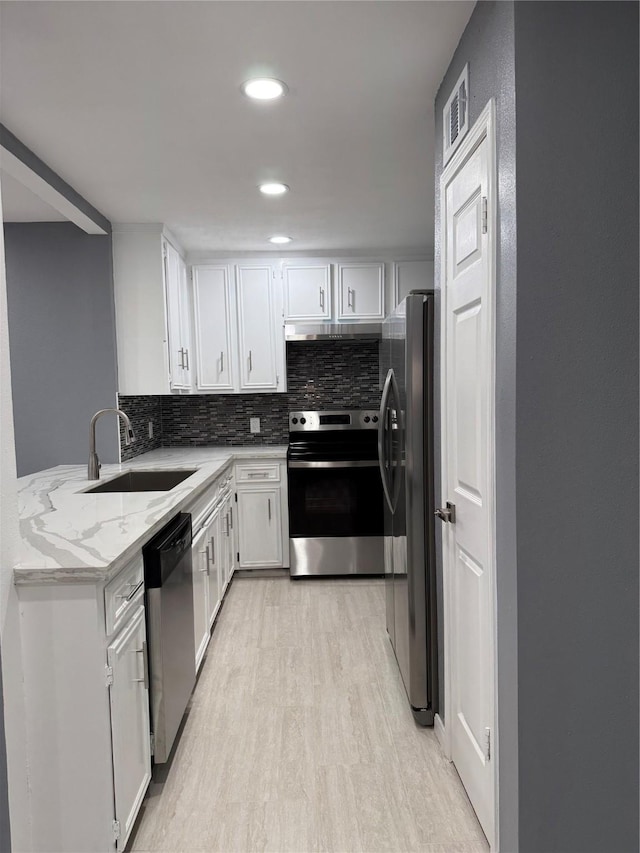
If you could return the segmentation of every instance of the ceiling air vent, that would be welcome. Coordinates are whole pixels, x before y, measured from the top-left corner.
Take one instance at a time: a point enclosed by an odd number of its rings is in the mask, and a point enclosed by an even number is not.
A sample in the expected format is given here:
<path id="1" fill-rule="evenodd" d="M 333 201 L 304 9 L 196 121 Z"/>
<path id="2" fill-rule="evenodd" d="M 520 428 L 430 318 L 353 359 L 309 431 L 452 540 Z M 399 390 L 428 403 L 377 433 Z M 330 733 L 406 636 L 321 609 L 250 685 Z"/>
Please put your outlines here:
<path id="1" fill-rule="evenodd" d="M 464 137 L 468 129 L 468 63 L 459 78 L 444 108 L 443 115 L 443 161 L 446 163 Z"/>

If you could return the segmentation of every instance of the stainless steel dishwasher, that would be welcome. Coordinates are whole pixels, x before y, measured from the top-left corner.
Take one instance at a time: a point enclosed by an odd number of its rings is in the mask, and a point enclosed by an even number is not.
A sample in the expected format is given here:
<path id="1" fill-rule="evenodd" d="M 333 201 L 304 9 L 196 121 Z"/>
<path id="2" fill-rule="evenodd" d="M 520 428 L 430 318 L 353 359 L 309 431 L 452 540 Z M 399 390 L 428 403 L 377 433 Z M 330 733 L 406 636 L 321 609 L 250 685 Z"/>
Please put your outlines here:
<path id="1" fill-rule="evenodd" d="M 154 764 L 168 761 L 170 752 L 195 683 L 195 665 L 193 583 L 191 549 L 192 537 L 191 514 L 180 513 L 143 548 L 147 611 L 147 628 L 149 655 L 151 720 L 153 739 Z"/>

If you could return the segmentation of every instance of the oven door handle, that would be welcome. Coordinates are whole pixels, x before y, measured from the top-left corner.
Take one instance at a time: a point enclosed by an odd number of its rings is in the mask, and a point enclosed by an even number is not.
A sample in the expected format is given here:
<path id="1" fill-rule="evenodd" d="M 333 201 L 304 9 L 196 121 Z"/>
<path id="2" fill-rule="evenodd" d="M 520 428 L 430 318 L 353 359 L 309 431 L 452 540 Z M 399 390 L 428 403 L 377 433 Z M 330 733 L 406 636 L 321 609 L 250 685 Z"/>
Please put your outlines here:
<path id="1" fill-rule="evenodd" d="M 318 460 L 316 461 L 289 461 L 288 467 L 293 469 L 308 468 L 364 468 L 377 467 L 379 463 L 375 460 Z"/>

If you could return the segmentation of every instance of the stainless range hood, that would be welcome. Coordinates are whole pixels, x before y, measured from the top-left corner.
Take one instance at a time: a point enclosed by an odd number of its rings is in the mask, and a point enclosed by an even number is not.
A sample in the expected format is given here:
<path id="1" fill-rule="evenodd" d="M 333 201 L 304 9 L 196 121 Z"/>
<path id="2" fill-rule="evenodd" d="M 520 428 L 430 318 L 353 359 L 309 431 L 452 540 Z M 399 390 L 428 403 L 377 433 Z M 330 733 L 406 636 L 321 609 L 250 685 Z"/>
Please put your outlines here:
<path id="1" fill-rule="evenodd" d="M 381 331 L 382 327 L 380 323 L 368 324 L 346 323 L 315 323 L 317 324 L 299 325 L 285 324 L 285 341 L 309 341 L 352 340 L 358 341 L 377 340 L 381 339 Z"/>

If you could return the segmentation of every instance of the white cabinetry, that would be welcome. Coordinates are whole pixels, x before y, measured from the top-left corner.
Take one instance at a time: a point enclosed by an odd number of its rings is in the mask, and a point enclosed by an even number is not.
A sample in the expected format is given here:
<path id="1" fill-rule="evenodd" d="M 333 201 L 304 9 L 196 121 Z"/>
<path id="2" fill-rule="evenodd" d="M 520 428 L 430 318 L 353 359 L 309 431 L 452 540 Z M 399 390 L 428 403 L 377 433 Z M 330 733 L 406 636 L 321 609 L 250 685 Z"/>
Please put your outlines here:
<path id="1" fill-rule="evenodd" d="M 194 610 L 194 633 L 196 656 L 196 671 L 200 669 L 209 641 L 212 627 L 219 609 L 231 575 L 231 559 L 229 539 L 231 535 L 231 520 L 227 511 L 231 505 L 232 471 L 228 468 L 187 511 L 191 512 L 194 535 L 192 547 L 193 590 Z"/>
<path id="2" fill-rule="evenodd" d="M 183 392 L 189 388 L 192 357 L 190 345 L 190 314 L 186 269 L 174 238 L 168 240 L 162 225 L 114 225 L 112 237 L 118 368 L 118 392 L 123 395 L 169 394 L 174 387 Z M 164 250 L 167 243 L 167 260 L 165 265 Z"/>
<path id="3" fill-rule="evenodd" d="M 194 631 L 196 666 L 196 672 L 201 664 L 208 644 L 209 636 L 208 611 L 208 593 L 209 549 L 208 527 L 201 529 L 196 535 L 192 544 L 193 597 L 194 605 Z"/>
<path id="4" fill-rule="evenodd" d="M 191 387 L 191 310 L 185 262 L 175 248 L 165 239 L 163 246 L 167 316 L 169 365 L 171 390 L 188 391 Z"/>
<path id="5" fill-rule="evenodd" d="M 236 464 L 236 482 L 238 529 L 238 568 L 245 569 L 288 567 L 289 563 L 286 463 L 275 461 L 244 461 Z"/>
<path id="6" fill-rule="evenodd" d="M 21 585 L 15 587 L 19 598 L 22 647 L 22 673 L 26 712 L 24 724 L 29 766 L 31 850 L 65 853 L 72 851 L 107 853 L 124 848 L 151 777 L 150 727 L 142 557 L 140 553 L 110 581 Z"/>
<path id="7" fill-rule="evenodd" d="M 273 302 L 272 284 L 274 277 L 271 265 L 260 265 L 238 264 L 236 268 L 239 329 L 240 391 L 276 391 L 278 383 L 274 335 L 275 316 Z"/>
<path id="8" fill-rule="evenodd" d="M 331 263 L 285 262 L 282 269 L 282 276 L 284 292 L 285 322 L 308 322 L 331 319 L 332 313 L 331 282 Z"/>
<path id="9" fill-rule="evenodd" d="M 196 341 L 196 390 L 208 393 L 271 392 L 287 390 L 284 378 L 284 339 L 282 327 L 282 303 L 280 279 L 275 277 L 271 263 L 229 263 L 197 265 L 192 268 L 194 322 Z"/>
<path id="10" fill-rule="evenodd" d="M 126 626 L 109 646 L 107 652 L 108 664 L 111 670 L 110 700 L 115 804 L 115 819 L 119 827 L 118 850 L 123 848 L 132 828 L 151 778 L 149 698 L 144 605 L 140 605 Z"/>
<path id="11" fill-rule="evenodd" d="M 196 390 L 208 393 L 225 392 L 232 392 L 236 389 L 235 374 L 236 351 L 234 331 L 236 322 L 231 282 L 231 272 L 228 264 L 197 266 L 192 269 L 196 367 Z"/>
<path id="12" fill-rule="evenodd" d="M 408 294 L 411 290 L 422 289 L 434 289 L 434 262 L 429 260 L 395 261 L 393 265 L 394 287 L 394 306 L 398 305 Z"/>
<path id="13" fill-rule="evenodd" d="M 384 318 L 384 263 L 357 262 L 337 263 L 338 320 L 379 320 Z"/>

